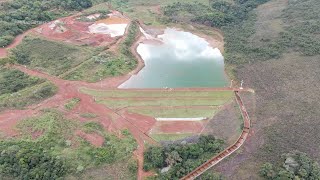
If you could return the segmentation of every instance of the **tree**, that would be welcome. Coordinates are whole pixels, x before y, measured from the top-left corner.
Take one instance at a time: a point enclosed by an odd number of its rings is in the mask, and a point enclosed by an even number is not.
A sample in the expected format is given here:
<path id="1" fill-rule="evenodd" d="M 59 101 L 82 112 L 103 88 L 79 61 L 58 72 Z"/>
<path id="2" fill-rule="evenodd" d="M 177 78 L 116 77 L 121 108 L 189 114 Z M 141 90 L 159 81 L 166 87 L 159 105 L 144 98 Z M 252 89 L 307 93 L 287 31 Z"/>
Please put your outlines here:
<path id="1" fill-rule="evenodd" d="M 170 151 L 172 152 L 167 152 L 165 153 L 166 157 L 167 157 L 165 161 L 168 166 L 172 166 L 176 164 L 181 162 L 182 160 L 182 159 L 177 151 Z"/>
<path id="2" fill-rule="evenodd" d="M 269 163 L 265 163 L 261 168 L 259 172 L 260 172 L 260 175 L 266 179 L 274 180 L 291 179 L 303 179 L 320 180 L 320 168 L 317 162 L 316 162 L 311 159 L 304 153 L 298 152 L 299 151 L 294 151 L 289 153 L 282 155 L 281 162 L 276 164 L 280 164 L 277 166 L 275 166 Z M 278 166 L 281 164 L 282 164 L 282 166 Z"/>
<path id="3" fill-rule="evenodd" d="M 259 172 L 261 176 L 266 178 L 267 179 L 271 179 L 275 178 L 276 174 L 275 170 L 273 169 L 273 165 L 270 163 L 266 163 L 264 164 L 263 164 Z"/>

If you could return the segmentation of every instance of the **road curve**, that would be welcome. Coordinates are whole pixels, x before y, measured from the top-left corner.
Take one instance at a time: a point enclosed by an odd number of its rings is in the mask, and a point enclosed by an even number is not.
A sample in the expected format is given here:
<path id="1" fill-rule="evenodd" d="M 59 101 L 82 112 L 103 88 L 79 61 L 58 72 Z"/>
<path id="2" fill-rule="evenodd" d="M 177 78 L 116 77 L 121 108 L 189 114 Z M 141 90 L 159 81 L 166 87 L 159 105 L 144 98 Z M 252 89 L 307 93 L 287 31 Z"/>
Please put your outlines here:
<path id="1" fill-rule="evenodd" d="M 234 91 L 236 98 L 236 100 L 239 106 L 244 122 L 244 126 L 241 134 L 237 141 L 232 145 L 227 148 L 204 163 L 198 167 L 190 173 L 180 179 L 182 180 L 192 180 L 196 178 L 221 161 L 233 153 L 243 145 L 249 133 L 250 129 L 250 120 L 247 112 L 241 98 L 238 94 L 238 91 Z"/>

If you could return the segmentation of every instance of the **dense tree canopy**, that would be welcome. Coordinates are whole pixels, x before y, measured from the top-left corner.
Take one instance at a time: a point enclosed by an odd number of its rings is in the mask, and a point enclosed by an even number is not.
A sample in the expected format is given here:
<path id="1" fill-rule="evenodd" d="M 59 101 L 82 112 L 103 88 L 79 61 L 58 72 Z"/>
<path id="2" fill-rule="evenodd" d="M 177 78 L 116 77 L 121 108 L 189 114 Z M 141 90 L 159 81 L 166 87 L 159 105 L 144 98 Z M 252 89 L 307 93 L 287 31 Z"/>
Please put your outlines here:
<path id="1" fill-rule="evenodd" d="M 38 144 L 30 142 L 0 142 L 0 174 L 14 177 L 18 179 L 57 179 L 65 175 L 67 170 L 64 160 L 49 154 Z"/>
<path id="2" fill-rule="evenodd" d="M 235 23 L 238 23 L 247 18 L 249 12 L 256 7 L 261 4 L 269 0 L 237 0 L 233 3 L 228 2 L 220 0 L 216 1 L 210 0 L 210 7 L 207 6 L 200 3 L 182 3 L 178 2 L 164 7 L 164 14 L 170 18 L 171 20 L 178 21 L 177 15 L 182 12 L 186 12 L 191 14 L 191 21 L 212 26 L 216 27 L 220 27 L 228 25 Z"/>
<path id="3" fill-rule="evenodd" d="M 320 168 L 318 163 L 311 159 L 304 153 L 303 153 L 295 151 L 290 153 L 286 154 L 283 155 L 280 162 L 276 165 L 274 165 L 270 163 L 266 163 L 261 167 L 260 171 L 260 175 L 266 179 L 273 180 L 278 180 L 282 179 L 291 180 L 302 179 L 319 180 L 320 178 Z"/>
<path id="4" fill-rule="evenodd" d="M 144 157 L 145 162 L 144 167 L 145 170 L 149 170 L 154 169 L 159 170 L 166 167 L 170 167 L 169 171 L 165 173 L 160 173 L 159 179 L 177 179 L 185 175 L 204 162 L 223 149 L 223 141 L 209 135 L 210 136 L 201 136 L 197 143 L 176 144 L 172 144 L 168 146 L 164 147 L 151 147 L 145 152 Z"/>

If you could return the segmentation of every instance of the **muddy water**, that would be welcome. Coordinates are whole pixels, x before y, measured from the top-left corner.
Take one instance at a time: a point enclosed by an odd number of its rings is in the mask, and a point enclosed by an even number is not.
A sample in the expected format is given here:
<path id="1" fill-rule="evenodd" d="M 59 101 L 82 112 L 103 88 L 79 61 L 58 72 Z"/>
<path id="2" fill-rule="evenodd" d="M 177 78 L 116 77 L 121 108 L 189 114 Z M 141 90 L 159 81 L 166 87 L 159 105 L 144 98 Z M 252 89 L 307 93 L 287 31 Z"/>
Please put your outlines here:
<path id="1" fill-rule="evenodd" d="M 163 35 L 158 36 L 164 44 L 139 44 L 137 51 L 145 62 L 145 66 L 138 74 L 134 75 L 126 82 L 119 86 L 119 88 L 160 88 L 167 87 L 171 88 L 184 87 L 223 87 L 229 84 L 224 72 L 224 60 L 222 55 L 219 50 L 213 48 L 203 39 L 197 36 L 187 32 L 179 31 L 172 29 L 166 29 Z"/>

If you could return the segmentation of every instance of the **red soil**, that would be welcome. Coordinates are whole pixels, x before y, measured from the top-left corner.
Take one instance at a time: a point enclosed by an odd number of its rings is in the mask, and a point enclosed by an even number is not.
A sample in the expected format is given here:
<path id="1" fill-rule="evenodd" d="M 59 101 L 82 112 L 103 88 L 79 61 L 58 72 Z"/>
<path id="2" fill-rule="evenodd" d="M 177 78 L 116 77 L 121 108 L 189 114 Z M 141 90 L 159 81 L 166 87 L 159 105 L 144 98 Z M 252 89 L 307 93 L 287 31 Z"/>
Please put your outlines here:
<path id="1" fill-rule="evenodd" d="M 104 137 L 101 136 L 95 133 L 91 133 L 89 134 L 79 130 L 77 132 L 76 130 L 76 135 L 79 136 L 89 142 L 93 145 L 97 147 L 102 147 L 102 146 L 104 142 Z"/>
<path id="2" fill-rule="evenodd" d="M 89 31 L 88 27 L 93 24 L 95 23 L 93 22 L 86 22 L 78 21 L 75 16 L 69 16 L 71 17 L 67 17 L 56 20 L 42 25 L 37 28 L 33 29 L 33 33 L 43 36 L 49 39 L 58 40 L 62 41 L 76 44 L 81 45 L 89 45 L 93 46 L 108 45 L 116 40 L 115 38 L 111 38 L 110 35 L 104 34 L 91 34 Z M 52 26 L 55 22 L 59 22 L 60 23 L 56 23 L 56 26 Z"/>
<path id="3" fill-rule="evenodd" d="M 134 113 L 131 113 L 126 111 L 122 113 L 121 112 L 122 117 L 126 118 L 127 120 L 135 126 L 140 129 L 141 132 L 146 133 L 150 130 L 151 130 L 154 125 L 156 122 L 156 120 L 154 118 L 147 116 Z"/>
<path id="4" fill-rule="evenodd" d="M 7 50 L 4 48 L 0 48 L 0 59 L 2 57 L 6 57 L 7 55 Z"/>

